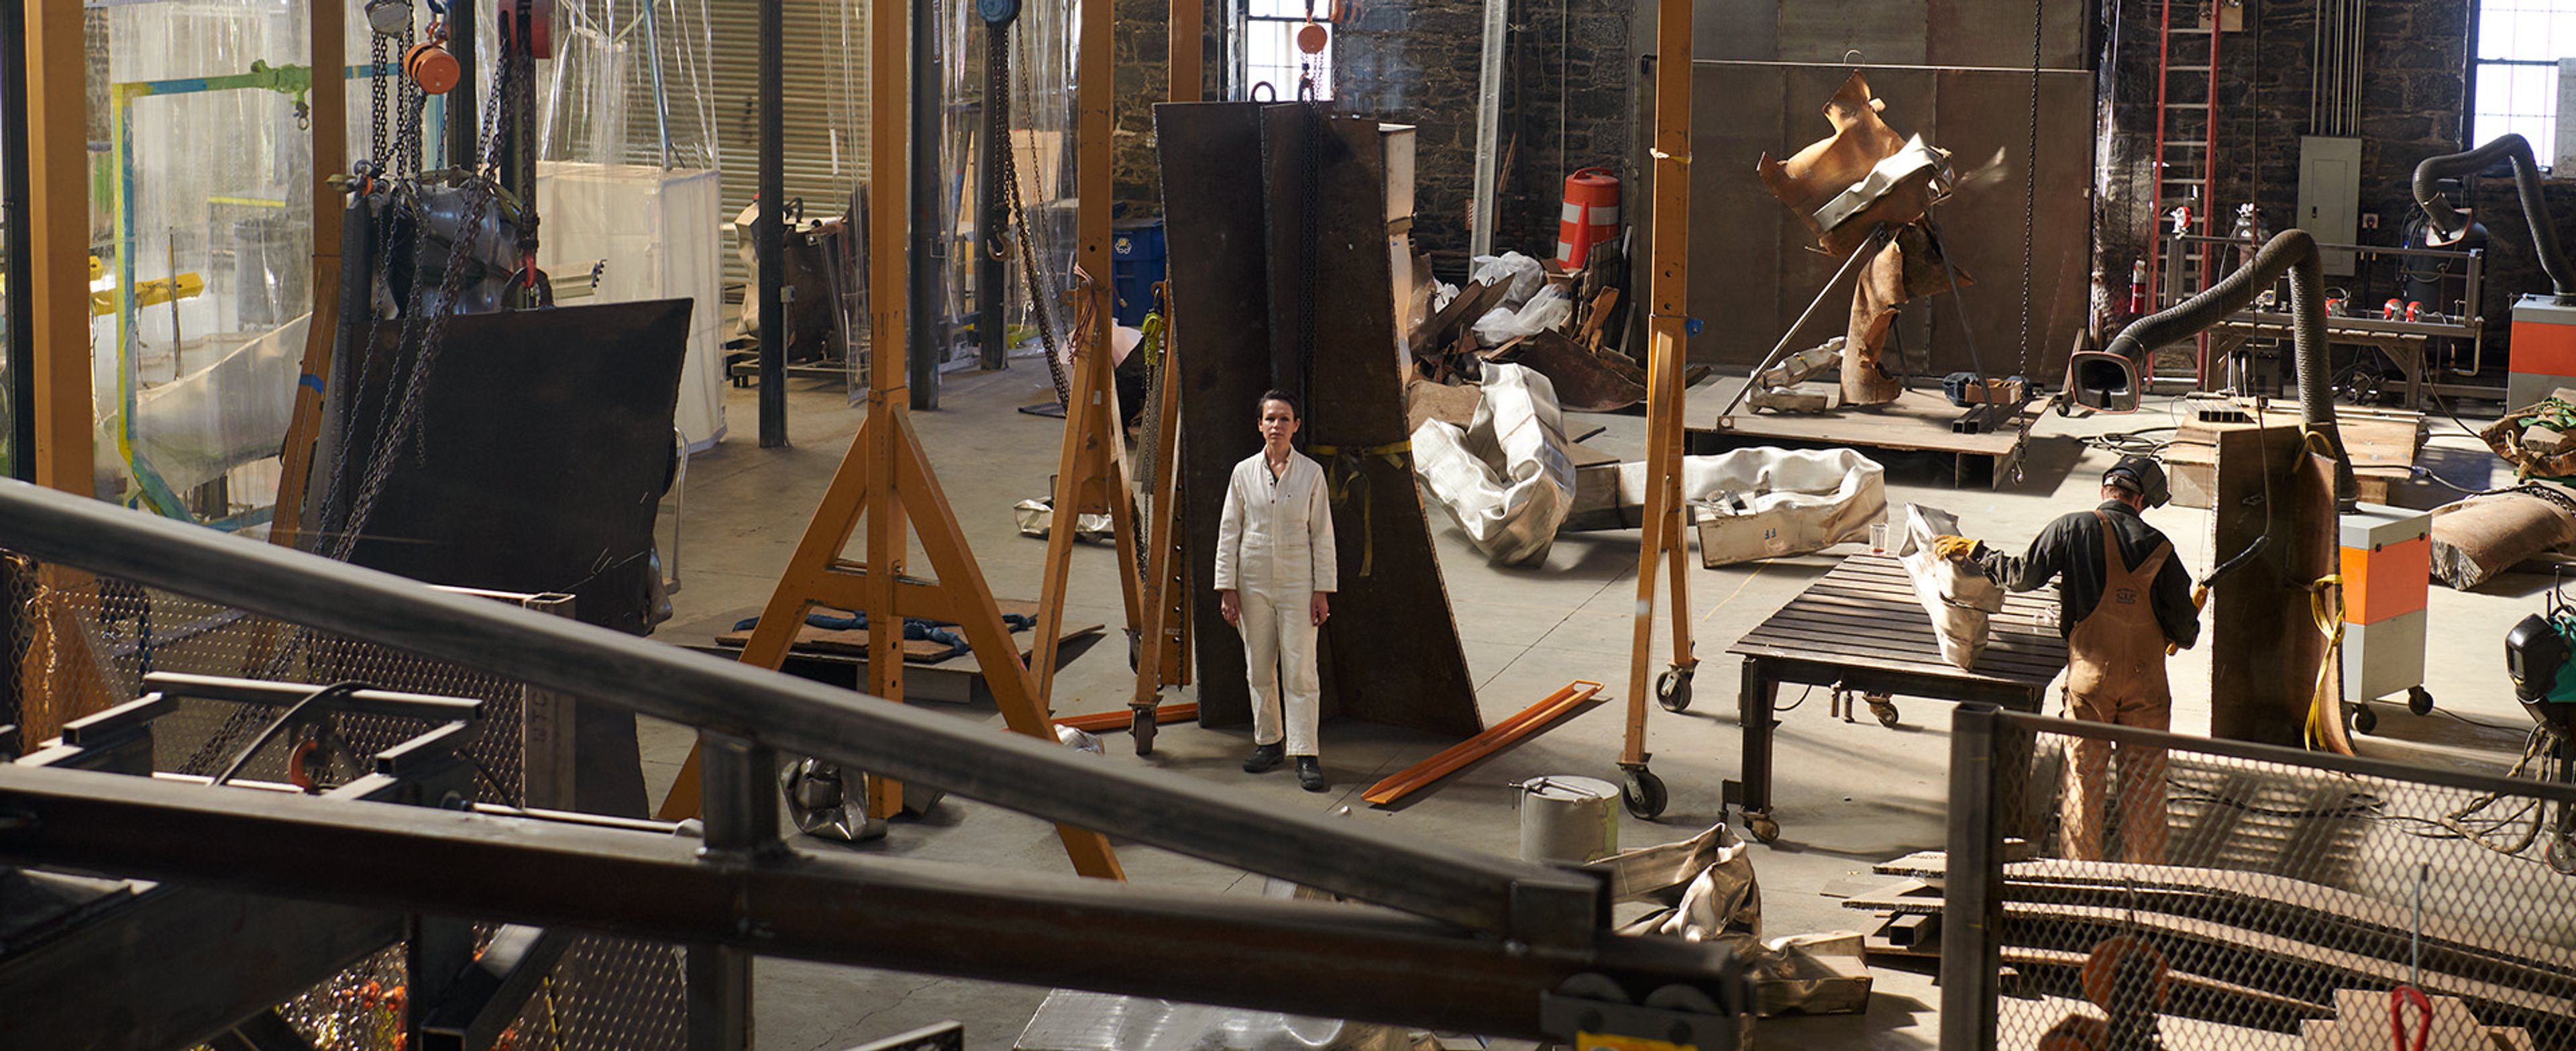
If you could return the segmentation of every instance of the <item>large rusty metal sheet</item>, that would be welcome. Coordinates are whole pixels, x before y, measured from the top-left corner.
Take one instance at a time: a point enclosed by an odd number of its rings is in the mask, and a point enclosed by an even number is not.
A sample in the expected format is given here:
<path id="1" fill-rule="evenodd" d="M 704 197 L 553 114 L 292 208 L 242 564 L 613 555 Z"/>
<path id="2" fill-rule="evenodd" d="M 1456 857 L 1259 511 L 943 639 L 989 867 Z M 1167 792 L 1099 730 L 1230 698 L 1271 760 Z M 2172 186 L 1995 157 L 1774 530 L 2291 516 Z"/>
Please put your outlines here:
<path id="1" fill-rule="evenodd" d="M 1181 488 L 1198 498 L 1184 502 L 1183 532 L 1193 581 L 1211 581 L 1223 500 L 1232 466 L 1259 449 L 1256 400 L 1270 384 L 1269 286 L 1260 164 L 1260 119 L 1258 107 L 1235 103 L 1167 103 L 1154 106 L 1161 161 L 1175 352 L 1182 389 Z M 1246 724 L 1251 717 L 1244 655 L 1236 630 L 1224 622 L 1214 601 L 1192 602 L 1200 725 L 1213 727 Z"/>
<path id="2" fill-rule="evenodd" d="M 2310 612 L 2309 584 L 2333 572 L 2338 550 L 2331 461 L 2305 452 L 2298 426 L 2229 429 L 2219 434 L 2212 550 L 2220 560 L 2232 558 L 2268 531 L 2271 538 L 2262 552 L 2212 585 L 2209 621 L 2201 638 L 2211 647 L 2212 737 L 2302 748 L 2308 709 L 2328 647 Z M 2326 713 L 2327 748 L 2347 753 L 2339 710 Z M 2339 682 L 2330 684 L 2337 699 L 2342 693 Z"/>
<path id="3" fill-rule="evenodd" d="M 1325 711 L 1433 733 L 1467 736 L 1483 728 L 1424 509 L 1416 489 L 1406 421 L 1385 234 L 1385 179 L 1377 121 L 1365 118 L 1326 118 L 1302 105 L 1263 107 L 1263 156 L 1270 192 L 1274 376 L 1303 379 L 1307 418 L 1302 435 L 1334 484 L 1335 535 L 1341 556 L 1340 591 L 1323 633 Z"/>

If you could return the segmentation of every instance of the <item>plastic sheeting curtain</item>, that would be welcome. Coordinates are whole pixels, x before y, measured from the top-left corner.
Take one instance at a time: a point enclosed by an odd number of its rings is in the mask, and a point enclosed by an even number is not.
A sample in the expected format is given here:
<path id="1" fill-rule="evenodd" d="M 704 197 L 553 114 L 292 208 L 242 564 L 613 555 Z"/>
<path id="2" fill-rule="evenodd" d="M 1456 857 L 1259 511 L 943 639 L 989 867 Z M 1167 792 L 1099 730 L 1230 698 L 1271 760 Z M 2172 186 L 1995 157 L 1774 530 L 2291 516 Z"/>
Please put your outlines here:
<path id="1" fill-rule="evenodd" d="M 727 321 L 722 292 L 723 226 L 710 19 L 705 0 L 560 0 L 555 7 L 554 54 L 538 68 L 538 203 L 542 221 L 539 259 L 562 299 L 580 295 L 607 302 L 676 298 L 693 299 L 687 360 L 683 368 L 676 420 L 681 443 L 694 452 L 711 446 L 725 435 L 722 333 Z"/>
<path id="2" fill-rule="evenodd" d="M 1027 235 L 1041 275 L 1019 275 L 1019 292 L 1010 302 L 1033 327 L 1037 317 L 1026 309 L 1029 297 L 1055 295 L 1049 314 L 1056 330 L 1052 335 L 1059 346 L 1070 340 L 1073 316 L 1060 297 L 1071 284 L 1077 237 L 1073 147 L 1078 103 L 1075 88 L 1080 2 L 1065 4 L 1026 4 L 1013 24 L 1008 82 L 1012 159 L 1027 223 Z M 986 31 L 977 19 L 960 46 L 969 46 L 974 66 L 981 70 Z M 952 105 L 950 139 L 958 142 L 973 133 L 967 115 Z M 1107 283 L 1112 275 L 1099 273 L 1092 278 Z M 954 0 L 947 0 L 952 8 L 971 8 Z M 950 97 L 964 97 L 961 84 Z M 1022 269 L 1015 258 L 1010 270 Z"/>

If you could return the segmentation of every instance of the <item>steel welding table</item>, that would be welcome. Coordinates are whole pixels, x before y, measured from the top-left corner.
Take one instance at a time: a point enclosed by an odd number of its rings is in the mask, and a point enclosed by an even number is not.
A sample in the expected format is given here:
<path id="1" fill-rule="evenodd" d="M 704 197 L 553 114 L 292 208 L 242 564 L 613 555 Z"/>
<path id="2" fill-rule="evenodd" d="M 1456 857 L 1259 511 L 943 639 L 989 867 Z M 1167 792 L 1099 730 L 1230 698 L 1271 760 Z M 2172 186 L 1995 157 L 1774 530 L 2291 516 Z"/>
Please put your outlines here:
<path id="1" fill-rule="evenodd" d="M 2026 712 L 2039 712 L 2048 686 L 2067 663 L 2067 648 L 2057 629 L 2056 587 L 2008 596 L 2003 611 L 1990 618 L 1990 638 L 1973 671 L 1958 668 L 1942 658 L 1931 621 L 1901 563 L 1891 555 L 1851 555 L 1727 650 L 1742 658 L 1739 712 L 1743 733 L 1741 780 L 1724 783 L 1724 802 L 1737 809 L 1755 838 L 1768 842 L 1779 834 L 1770 807 L 1777 692 L 1782 683 L 1832 687 L 1848 693 L 1991 703 Z M 1894 725 L 1894 707 L 1873 701 L 1882 722 Z"/>

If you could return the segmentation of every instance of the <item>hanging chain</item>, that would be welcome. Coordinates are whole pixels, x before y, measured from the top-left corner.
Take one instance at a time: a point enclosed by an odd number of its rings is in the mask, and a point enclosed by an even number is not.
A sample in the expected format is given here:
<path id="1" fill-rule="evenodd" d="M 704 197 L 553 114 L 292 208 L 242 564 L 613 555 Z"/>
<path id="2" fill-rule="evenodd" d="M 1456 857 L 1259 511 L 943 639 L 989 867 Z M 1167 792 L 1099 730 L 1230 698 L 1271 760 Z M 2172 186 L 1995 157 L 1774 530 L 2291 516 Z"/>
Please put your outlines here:
<path id="1" fill-rule="evenodd" d="M 1005 126 L 1002 143 L 991 144 L 999 151 L 1010 226 L 1010 239 L 1017 242 L 1024 278 L 1049 372 L 1059 403 L 1070 405 L 1071 391 L 1049 304 L 1057 294 L 1052 274 L 1041 268 L 1027 222 L 1016 162 L 1016 150 Z M 1025 89 L 1025 70 L 1015 70 L 1009 60 L 1009 32 L 992 31 L 988 41 L 988 92 L 1015 84 Z M 1022 89 L 1021 97 L 1035 98 L 1034 94 Z"/>
<path id="2" fill-rule="evenodd" d="M 2018 375 L 2030 375 L 2032 277 L 2035 266 L 2033 243 L 2035 223 L 2036 180 L 2040 79 L 2044 25 L 2044 0 L 2033 0 L 2034 17 L 2032 43 L 2025 164 L 2024 224 L 2022 254 L 2024 271 L 2020 292 L 2020 351 Z"/>
<path id="3" fill-rule="evenodd" d="M 388 39 L 385 34 L 370 31 L 369 83 L 371 120 L 370 129 L 370 159 L 381 174 L 391 163 L 387 152 L 388 80 Z"/>

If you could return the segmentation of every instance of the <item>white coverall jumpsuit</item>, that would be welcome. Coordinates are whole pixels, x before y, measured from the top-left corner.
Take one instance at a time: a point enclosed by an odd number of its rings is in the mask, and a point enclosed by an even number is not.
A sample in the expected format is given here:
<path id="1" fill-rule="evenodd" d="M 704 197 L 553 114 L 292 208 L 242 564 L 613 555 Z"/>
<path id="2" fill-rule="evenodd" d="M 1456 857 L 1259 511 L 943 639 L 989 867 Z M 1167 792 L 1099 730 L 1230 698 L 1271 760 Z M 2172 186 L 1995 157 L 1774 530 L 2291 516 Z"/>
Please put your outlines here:
<path id="1" fill-rule="evenodd" d="M 1229 478 L 1215 559 L 1215 589 L 1237 591 L 1253 709 L 1255 745 L 1284 744 L 1289 756 L 1316 756 L 1320 700 L 1315 644 L 1317 630 L 1310 613 L 1312 593 L 1337 591 L 1337 559 L 1327 480 L 1317 462 L 1292 450 L 1283 473 L 1274 479 L 1261 452 L 1239 462 Z"/>

